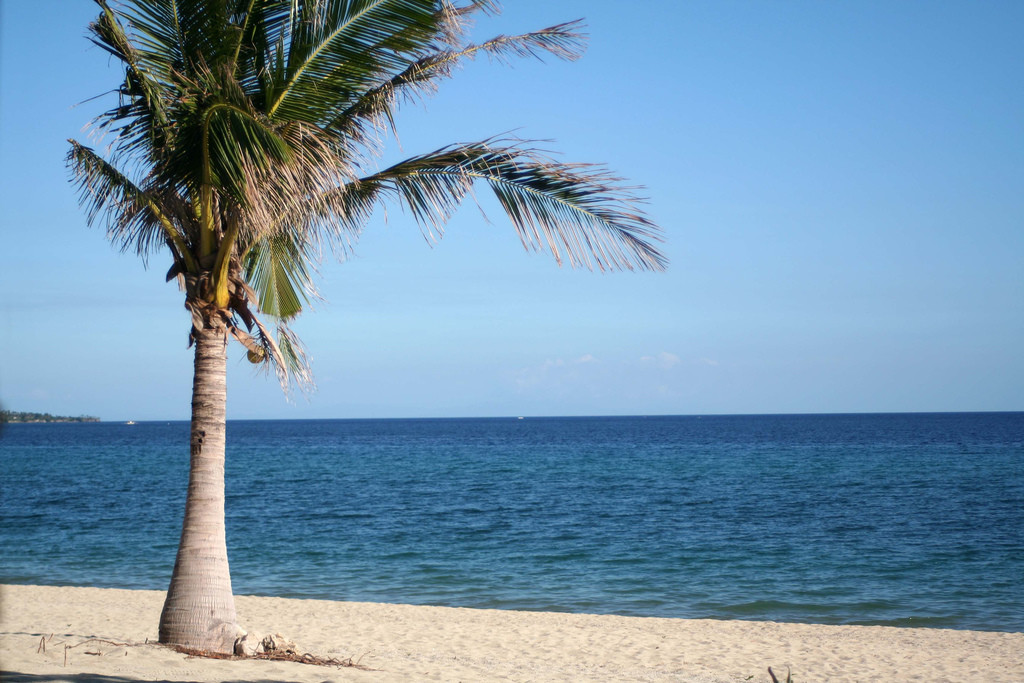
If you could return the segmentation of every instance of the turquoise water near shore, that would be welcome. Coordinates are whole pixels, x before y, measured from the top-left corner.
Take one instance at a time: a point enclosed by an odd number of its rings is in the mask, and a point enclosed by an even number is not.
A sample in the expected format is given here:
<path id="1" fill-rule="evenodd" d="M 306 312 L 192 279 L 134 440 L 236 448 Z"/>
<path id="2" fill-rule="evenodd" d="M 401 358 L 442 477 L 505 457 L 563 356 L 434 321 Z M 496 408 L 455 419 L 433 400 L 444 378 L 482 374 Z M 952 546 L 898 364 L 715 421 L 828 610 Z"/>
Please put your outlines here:
<path id="1" fill-rule="evenodd" d="M 700 617 L 1024 631 L 1024 413 L 270 421 L 228 422 L 227 523 L 234 587 L 239 594 L 691 618 Z M 0 582 L 166 589 L 173 563 L 187 481 L 188 423 L 6 425 L 0 437 Z"/>

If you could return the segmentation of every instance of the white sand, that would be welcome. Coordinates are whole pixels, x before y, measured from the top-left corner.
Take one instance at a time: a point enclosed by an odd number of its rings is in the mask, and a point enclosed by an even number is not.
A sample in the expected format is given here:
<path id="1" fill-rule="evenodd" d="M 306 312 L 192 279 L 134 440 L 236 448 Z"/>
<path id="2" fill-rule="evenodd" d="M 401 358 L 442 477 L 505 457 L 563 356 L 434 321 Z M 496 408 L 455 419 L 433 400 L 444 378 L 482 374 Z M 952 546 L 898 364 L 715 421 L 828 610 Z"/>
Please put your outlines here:
<path id="1" fill-rule="evenodd" d="M 879 627 L 802 625 L 765 622 L 690 620 L 540 613 L 286 599 L 237 596 L 239 619 L 247 629 L 260 633 L 279 632 L 316 655 L 358 659 L 368 670 L 253 660 L 224 661 L 188 657 L 153 643 L 163 596 L 162 592 L 4 585 L 0 587 L 0 679 L 5 683 L 38 683 L 46 680 L 91 683 L 215 681 L 247 682 L 400 681 L 686 681 L 714 682 L 769 681 L 768 665 L 783 679 L 789 666 L 797 683 L 858 681 L 983 681 L 991 683 L 1024 681 L 1024 634 Z"/>

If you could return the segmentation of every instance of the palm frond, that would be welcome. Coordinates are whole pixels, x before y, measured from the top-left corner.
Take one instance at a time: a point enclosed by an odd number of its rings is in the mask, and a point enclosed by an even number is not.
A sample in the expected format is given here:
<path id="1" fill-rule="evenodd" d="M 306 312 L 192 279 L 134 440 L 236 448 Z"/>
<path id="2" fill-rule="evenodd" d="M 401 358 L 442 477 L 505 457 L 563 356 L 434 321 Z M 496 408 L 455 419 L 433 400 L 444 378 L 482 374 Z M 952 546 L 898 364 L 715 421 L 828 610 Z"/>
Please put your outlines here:
<path id="1" fill-rule="evenodd" d="M 511 57 L 525 58 L 530 57 L 541 59 L 546 55 L 571 61 L 578 59 L 582 54 L 586 36 L 580 31 L 584 26 L 582 19 L 549 27 L 538 31 L 509 36 L 498 36 L 478 45 L 472 45 L 455 54 L 456 58 L 471 56 L 476 52 L 482 51 L 491 56 L 504 61 Z"/>
<path id="2" fill-rule="evenodd" d="M 315 262 L 325 247 L 329 247 L 341 260 L 346 257 L 360 237 L 379 202 L 382 184 L 352 180 L 339 185 L 324 184 L 319 190 L 308 189 L 304 194 L 291 194 L 276 203 L 278 211 L 262 232 L 249 234 L 243 241 L 245 258 L 250 258 L 249 252 L 261 246 L 264 240 L 272 241 L 283 236 L 297 244 L 304 243 L 308 262 Z M 309 286 L 306 291 L 313 292 Z"/>
<path id="3" fill-rule="evenodd" d="M 209 163 L 211 181 L 226 195 L 242 206 L 251 207 L 251 189 L 263 184 L 260 179 L 289 165 L 292 158 L 291 148 L 272 126 L 255 113 L 233 104 L 221 103 L 208 108 L 204 116 L 203 144 L 204 163 Z"/>
<path id="4" fill-rule="evenodd" d="M 315 260 L 316 256 L 309 253 L 309 246 L 304 250 L 290 233 L 282 233 L 256 244 L 246 253 L 243 265 L 245 281 L 250 285 L 255 293 L 260 311 L 283 320 L 294 318 L 302 311 L 304 305 L 317 296 L 309 267 Z"/>
<path id="5" fill-rule="evenodd" d="M 276 340 L 264 323 L 254 316 L 252 320 L 254 329 L 251 334 L 242 330 L 235 324 L 228 325 L 228 332 L 247 349 L 247 359 L 267 370 L 273 369 L 283 391 L 287 394 L 294 385 L 304 392 L 311 391 L 315 386 L 307 353 L 301 341 L 284 321 L 278 321 Z"/>
<path id="6" fill-rule="evenodd" d="M 583 26 L 582 21 L 574 21 L 519 35 L 499 36 L 479 44 L 470 44 L 454 50 L 443 50 L 421 57 L 384 82 L 369 90 L 325 127 L 362 143 L 370 137 L 363 127 L 363 121 L 369 121 L 371 128 L 379 128 L 383 120 L 395 131 L 392 113 L 398 101 L 415 101 L 426 95 L 435 94 L 440 80 L 449 78 L 460 63 L 484 53 L 504 63 L 514 57 L 543 59 L 546 54 L 573 61 L 581 55 L 585 36 L 580 30 Z"/>
<path id="7" fill-rule="evenodd" d="M 279 324 L 277 328 L 277 344 L 286 369 L 290 382 L 295 384 L 300 390 L 306 393 L 316 388 L 312 373 L 309 358 L 305 348 L 298 336 L 285 324 Z"/>
<path id="8" fill-rule="evenodd" d="M 194 78 L 200 69 L 216 67 L 227 62 L 233 55 L 230 50 L 233 44 L 231 38 L 237 35 L 238 28 L 232 20 L 230 5 L 236 4 L 233 0 L 136 0 L 130 4 L 121 4 L 115 11 L 129 27 L 142 62 L 155 72 L 163 74 L 167 82 L 171 82 L 176 73 L 188 78 Z"/>
<path id="9" fill-rule="evenodd" d="M 338 111 L 378 84 L 385 75 L 401 71 L 427 46 L 431 45 L 439 30 L 436 0 L 350 0 L 346 2 L 301 3 L 302 12 L 288 27 L 289 38 L 283 82 L 275 83 L 268 101 L 267 113 L 272 118 L 306 121 L 311 123 L 327 121 L 336 117 Z"/>
<path id="10" fill-rule="evenodd" d="M 236 40 L 231 48 L 233 73 L 260 110 L 265 110 L 264 87 L 270 74 L 270 58 L 275 53 L 276 41 L 281 42 L 285 37 L 283 31 L 288 24 L 292 9 L 291 0 L 238 0 L 239 4 L 234 15 L 238 28 Z"/>
<path id="11" fill-rule="evenodd" d="M 492 189 L 528 250 L 548 249 L 560 264 L 566 258 L 571 266 L 602 270 L 664 270 L 668 259 L 650 242 L 662 240 L 660 230 L 639 207 L 641 200 L 619 180 L 597 165 L 559 163 L 521 141 L 495 139 L 477 143 L 455 145 L 409 159 L 362 180 L 364 184 L 377 185 L 400 200 L 430 236 L 432 228 L 439 231 L 476 181 L 483 181 Z"/>
<path id="12" fill-rule="evenodd" d="M 144 258 L 163 246 L 170 246 L 173 256 L 189 265 L 190 257 L 186 234 L 182 231 L 176 216 L 169 215 L 160 208 L 181 201 L 177 198 L 158 197 L 138 185 L 91 149 L 70 139 L 71 148 L 67 156 L 67 163 L 78 189 L 81 202 L 86 211 L 87 221 L 92 225 L 101 215 L 105 220 L 108 239 L 119 245 L 122 251 L 133 251 Z"/>
<path id="13" fill-rule="evenodd" d="M 91 41 L 119 60 L 125 67 L 125 79 L 118 90 L 119 98 L 118 106 L 100 115 L 93 123 L 100 130 L 114 128 L 118 134 L 117 156 L 122 158 L 137 154 L 147 158 L 167 142 L 163 129 L 169 119 L 168 103 L 169 99 L 167 85 L 169 74 L 146 61 L 122 24 L 120 15 L 110 8 L 105 0 L 96 0 L 103 11 L 89 27 L 93 37 Z"/>
<path id="14" fill-rule="evenodd" d="M 267 140 L 280 147 L 261 152 L 264 142 L 259 140 L 226 152 L 222 160 L 230 154 L 238 157 L 227 170 L 237 169 L 239 176 L 230 180 L 229 187 L 237 185 L 237 204 L 244 213 L 240 239 L 243 250 L 287 231 L 297 243 L 308 243 L 318 252 L 322 238 L 339 242 L 339 246 L 358 236 L 364 221 L 358 212 L 351 216 L 341 214 L 337 209 L 358 209 L 348 202 L 338 205 L 332 197 L 340 187 L 354 180 L 353 172 L 330 138 L 315 127 L 293 122 L 283 125 L 275 124 L 266 129 L 254 128 L 254 134 L 269 136 Z M 229 145 L 232 138 L 237 142 L 244 138 L 236 132 L 233 138 L 228 135 L 224 139 Z"/>
<path id="15" fill-rule="evenodd" d="M 452 5 L 453 11 L 463 16 L 467 16 L 475 13 L 480 12 L 486 15 L 495 15 L 500 14 L 501 10 L 500 3 L 496 0 L 470 0 L 469 4 L 460 6 Z"/>

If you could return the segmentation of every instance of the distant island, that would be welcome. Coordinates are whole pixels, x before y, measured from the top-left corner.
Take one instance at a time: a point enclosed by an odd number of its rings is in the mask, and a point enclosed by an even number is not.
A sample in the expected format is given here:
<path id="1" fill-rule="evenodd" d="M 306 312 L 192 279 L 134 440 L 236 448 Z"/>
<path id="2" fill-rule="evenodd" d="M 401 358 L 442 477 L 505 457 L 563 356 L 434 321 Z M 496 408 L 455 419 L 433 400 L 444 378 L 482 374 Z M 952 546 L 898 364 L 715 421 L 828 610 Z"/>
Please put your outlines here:
<path id="1" fill-rule="evenodd" d="M 3 410 L 0 413 L 0 422 L 9 423 L 41 423 L 72 422 L 76 423 L 85 422 L 100 422 L 99 417 L 85 416 L 79 416 L 75 417 L 65 416 L 55 416 L 48 413 L 22 412 Z"/>

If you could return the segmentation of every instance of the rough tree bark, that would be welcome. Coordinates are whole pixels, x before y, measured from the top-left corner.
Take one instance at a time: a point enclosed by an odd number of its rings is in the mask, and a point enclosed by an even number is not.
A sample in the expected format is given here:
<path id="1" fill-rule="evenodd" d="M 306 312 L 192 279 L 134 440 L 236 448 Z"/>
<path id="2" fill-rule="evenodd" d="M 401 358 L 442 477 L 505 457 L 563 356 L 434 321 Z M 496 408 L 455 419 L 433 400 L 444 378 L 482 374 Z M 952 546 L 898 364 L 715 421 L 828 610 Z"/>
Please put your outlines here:
<path id="1" fill-rule="evenodd" d="M 235 640 L 240 635 L 234 603 L 227 554 L 224 509 L 224 491 L 227 334 L 222 325 L 208 325 L 195 333 L 195 352 L 192 406 L 190 474 L 181 536 L 172 576 L 159 624 L 159 641 L 166 644 L 211 652 L 232 653 Z"/>

